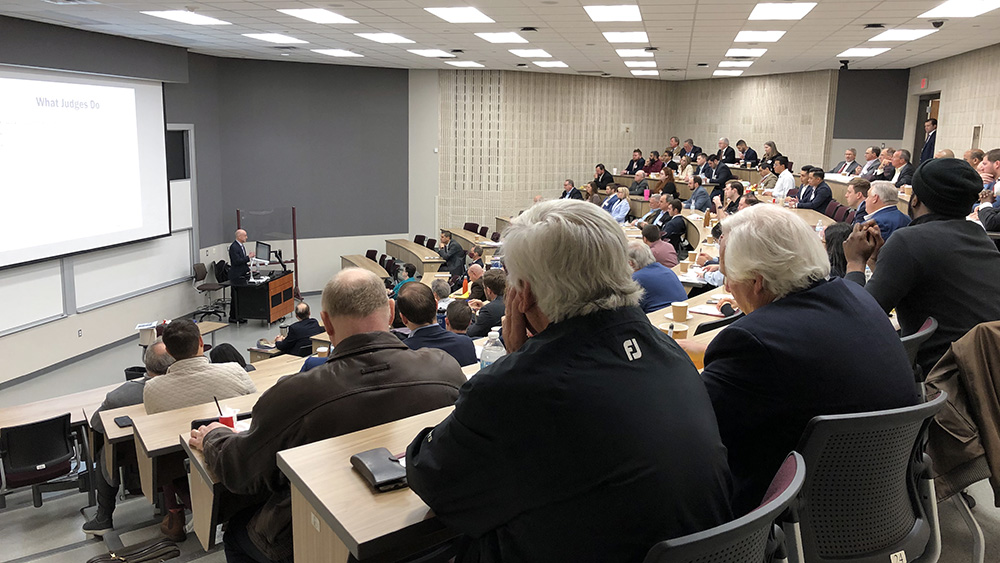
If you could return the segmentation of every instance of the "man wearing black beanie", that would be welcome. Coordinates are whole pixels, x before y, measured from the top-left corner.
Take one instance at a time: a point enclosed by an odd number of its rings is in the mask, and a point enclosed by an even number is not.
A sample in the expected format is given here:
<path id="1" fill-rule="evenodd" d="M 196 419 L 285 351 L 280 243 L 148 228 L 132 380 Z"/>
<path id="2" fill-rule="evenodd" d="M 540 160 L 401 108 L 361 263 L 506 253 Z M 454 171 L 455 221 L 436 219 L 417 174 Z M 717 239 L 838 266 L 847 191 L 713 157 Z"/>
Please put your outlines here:
<path id="1" fill-rule="evenodd" d="M 913 221 L 907 227 L 898 229 L 884 246 L 879 230 L 873 221 L 857 226 L 844 245 L 845 255 L 848 261 L 846 278 L 864 286 L 887 313 L 895 308 L 904 337 L 917 332 L 928 317 L 933 317 L 940 323 L 937 331 L 920 349 L 917 360 L 926 374 L 948 349 L 949 345 L 980 322 L 1000 320 L 1000 302 L 994 298 L 1000 290 L 1000 252 L 981 226 L 965 219 L 982 190 L 981 177 L 965 160 L 944 158 L 922 162 L 913 175 L 913 191 L 908 212 Z M 871 267 L 873 275 L 865 285 L 865 263 Z"/>

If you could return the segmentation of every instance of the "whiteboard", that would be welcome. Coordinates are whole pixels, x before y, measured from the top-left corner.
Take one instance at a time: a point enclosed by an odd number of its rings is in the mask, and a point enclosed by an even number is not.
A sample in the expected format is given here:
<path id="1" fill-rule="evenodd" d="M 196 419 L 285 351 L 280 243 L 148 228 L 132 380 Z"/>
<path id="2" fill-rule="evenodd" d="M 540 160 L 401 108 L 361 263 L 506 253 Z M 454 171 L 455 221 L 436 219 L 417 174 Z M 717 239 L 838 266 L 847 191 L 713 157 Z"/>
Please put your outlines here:
<path id="1" fill-rule="evenodd" d="M 8 298 L 4 304 L 3 313 L 0 317 L 0 332 L 64 314 L 63 312 L 61 268 L 59 261 L 49 261 L 0 272 L 0 287 Z"/>
<path id="2" fill-rule="evenodd" d="M 75 282 L 76 305 L 78 309 L 129 296 L 185 278 L 192 276 L 191 231 L 181 231 L 164 238 L 129 245 L 76 257 L 73 263 Z"/>
<path id="3" fill-rule="evenodd" d="M 191 229 L 193 225 L 191 182 L 190 178 L 182 180 L 175 180 L 170 182 L 171 231 L 175 232 L 186 229 Z"/>

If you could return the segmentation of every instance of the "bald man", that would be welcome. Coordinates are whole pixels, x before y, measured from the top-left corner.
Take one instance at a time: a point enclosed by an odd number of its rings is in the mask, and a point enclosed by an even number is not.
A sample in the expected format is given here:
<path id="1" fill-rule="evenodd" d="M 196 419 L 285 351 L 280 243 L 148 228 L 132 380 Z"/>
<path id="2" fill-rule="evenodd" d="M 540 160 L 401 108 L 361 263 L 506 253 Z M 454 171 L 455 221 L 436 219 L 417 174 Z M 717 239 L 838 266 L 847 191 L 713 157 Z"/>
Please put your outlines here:
<path id="1" fill-rule="evenodd" d="M 470 290 L 469 299 L 473 299 L 486 300 L 484 283 L 482 277 L 486 270 L 479 264 L 473 264 L 468 271 L 468 277 L 470 281 Z"/>
<path id="2" fill-rule="evenodd" d="M 229 272 L 229 281 L 231 285 L 231 302 L 229 322 L 234 323 L 245 323 L 247 319 L 239 318 L 237 301 L 238 295 L 237 286 L 245 286 L 250 276 L 250 262 L 254 255 L 253 251 L 248 253 L 245 246 L 248 236 L 246 230 L 240 229 L 235 232 L 235 241 L 230 245 L 229 250 L 230 267 Z"/>

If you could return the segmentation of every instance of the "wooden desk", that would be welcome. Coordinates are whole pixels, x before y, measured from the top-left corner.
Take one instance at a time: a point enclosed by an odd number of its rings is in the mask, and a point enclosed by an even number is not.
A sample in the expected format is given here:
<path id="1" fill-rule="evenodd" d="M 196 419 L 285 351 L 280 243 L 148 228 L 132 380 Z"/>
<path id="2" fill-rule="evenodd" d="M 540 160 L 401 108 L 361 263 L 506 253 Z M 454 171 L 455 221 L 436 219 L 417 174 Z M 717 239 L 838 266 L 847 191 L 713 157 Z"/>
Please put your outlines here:
<path id="1" fill-rule="evenodd" d="M 372 272 L 379 277 L 384 279 L 390 277 L 387 271 L 375 261 L 369 259 L 362 255 L 342 255 L 342 268 L 358 267 Z"/>
<path id="2" fill-rule="evenodd" d="M 420 430 L 440 423 L 454 408 L 446 407 L 390 423 L 283 451 L 277 454 L 277 465 L 291 483 L 294 549 L 296 563 L 346 561 L 349 552 L 361 560 L 391 553 L 398 556 L 437 544 L 457 535 L 443 526 L 418 496 L 408 488 L 376 494 L 352 468 L 349 458 L 356 453 L 378 447 L 384 447 L 395 453 L 403 452 Z"/>
<path id="3" fill-rule="evenodd" d="M 754 168 L 735 166 L 730 166 L 730 170 L 736 178 L 744 182 L 748 182 L 752 184 L 759 183 L 760 175 L 757 170 Z"/>
<path id="4" fill-rule="evenodd" d="M 826 174 L 824 180 L 830 188 L 834 199 L 843 205 L 847 205 L 846 196 L 846 189 L 848 185 L 848 181 L 853 177 L 839 174 Z"/>
<path id="5" fill-rule="evenodd" d="M 502 234 L 505 229 L 510 226 L 513 217 L 505 217 L 495 216 L 495 231 Z"/>
<path id="6" fill-rule="evenodd" d="M 644 199 L 644 195 L 629 195 L 630 210 L 630 214 L 634 217 L 638 218 L 642 217 L 648 213 L 650 209 L 650 203 L 648 199 Z"/>
<path id="7" fill-rule="evenodd" d="M 196 323 L 202 336 L 211 335 L 211 345 L 215 346 L 216 341 L 215 340 L 216 336 L 215 333 L 219 330 L 228 326 L 228 323 L 207 321 L 203 321 Z"/>
<path id="8" fill-rule="evenodd" d="M 254 363 L 266 360 L 276 356 L 282 353 L 278 348 L 262 348 L 252 347 L 248 349 L 250 358 L 250 362 Z"/>
<path id="9" fill-rule="evenodd" d="M 904 214 L 908 214 L 909 205 L 910 199 L 910 195 L 901 191 L 898 195 L 898 200 L 896 205 L 899 210 Z"/>
<path id="10" fill-rule="evenodd" d="M 236 301 L 238 318 L 261 320 L 268 323 L 272 323 L 292 314 L 294 307 L 294 280 L 293 271 L 276 271 L 268 273 L 260 273 L 271 277 L 266 281 L 231 286 L 238 297 Z"/>
<path id="11" fill-rule="evenodd" d="M 818 220 L 825 227 L 834 224 L 836 221 L 820 212 L 812 209 L 805 209 L 793 208 L 788 210 L 790 210 L 796 215 L 802 218 L 810 227 L 814 227 Z"/>
<path id="12" fill-rule="evenodd" d="M 320 347 L 331 347 L 331 341 L 328 333 L 324 332 L 318 334 L 311 337 L 312 347 L 312 353 L 315 355 Z"/>
<path id="13" fill-rule="evenodd" d="M 691 298 L 687 300 L 689 307 L 689 316 L 694 317 L 689 320 L 683 320 L 673 321 L 664 315 L 671 312 L 671 307 L 666 307 L 662 309 L 648 313 L 647 317 L 654 326 L 659 327 L 659 325 L 672 322 L 685 324 L 689 326 L 688 338 L 693 337 L 695 330 L 703 323 L 718 320 L 723 317 L 718 317 L 695 313 L 690 312 L 690 308 L 696 306 L 705 304 L 708 300 L 712 299 L 712 295 L 722 294 L 726 294 L 725 289 L 720 287 L 715 291 L 711 291 Z"/>
<path id="14" fill-rule="evenodd" d="M 421 277 L 420 282 L 430 287 L 434 280 L 440 279 L 446 282 L 450 280 L 450 272 L 425 272 L 423 276 Z M 314 348 L 314 354 L 315 352 L 315 346 Z"/>
<path id="15" fill-rule="evenodd" d="M 459 228 L 442 229 L 452 233 L 454 240 L 460 244 L 464 250 L 469 251 L 473 245 L 482 245 L 484 253 L 484 259 L 492 256 L 496 251 L 498 247 L 483 245 L 483 243 L 492 244 L 492 241 L 487 237 L 482 236 L 476 233 Z"/>
<path id="16" fill-rule="evenodd" d="M 386 239 L 385 244 L 387 254 L 405 262 L 413 264 L 417 269 L 418 274 L 423 274 L 429 272 L 436 272 L 445 262 L 435 250 L 430 249 L 423 245 L 417 244 L 411 241 L 403 239 Z"/>
<path id="17" fill-rule="evenodd" d="M 117 383 L 80 392 L 20 405 L 0 408 L 0 428 L 22 425 L 44 420 L 67 413 L 71 413 L 71 425 L 81 425 L 87 422 L 85 409 L 93 413 L 104 400 L 107 393 L 117 388 L 121 383 Z"/>

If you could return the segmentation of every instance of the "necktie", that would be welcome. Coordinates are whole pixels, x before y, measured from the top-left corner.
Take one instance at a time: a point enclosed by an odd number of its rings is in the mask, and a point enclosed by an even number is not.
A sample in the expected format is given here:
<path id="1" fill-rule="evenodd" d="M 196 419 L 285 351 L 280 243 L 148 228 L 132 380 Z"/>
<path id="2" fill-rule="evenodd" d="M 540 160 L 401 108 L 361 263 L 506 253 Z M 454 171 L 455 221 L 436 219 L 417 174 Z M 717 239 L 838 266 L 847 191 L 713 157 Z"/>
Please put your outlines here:
<path id="1" fill-rule="evenodd" d="M 847 169 L 848 165 L 848 164 L 846 161 L 841 168 L 838 173 L 843 174 L 846 169 Z"/>

